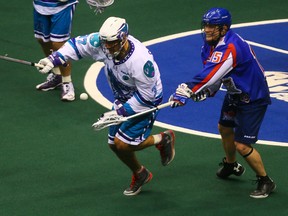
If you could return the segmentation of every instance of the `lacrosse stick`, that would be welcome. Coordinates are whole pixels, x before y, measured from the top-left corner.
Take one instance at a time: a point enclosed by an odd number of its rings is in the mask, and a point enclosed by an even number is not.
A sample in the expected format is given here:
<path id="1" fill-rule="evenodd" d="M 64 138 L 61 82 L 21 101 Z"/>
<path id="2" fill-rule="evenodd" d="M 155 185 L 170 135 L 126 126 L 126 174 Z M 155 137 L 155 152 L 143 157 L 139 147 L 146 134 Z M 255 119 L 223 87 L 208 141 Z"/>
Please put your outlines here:
<path id="1" fill-rule="evenodd" d="M 96 13 L 94 14 L 101 13 L 102 13 L 106 7 L 110 6 L 111 5 L 114 3 L 114 0 L 86 0 L 86 2 L 89 6 L 91 9 L 95 8 L 94 12 Z"/>
<path id="2" fill-rule="evenodd" d="M 0 55 L 0 59 L 4 60 L 18 63 L 28 65 L 35 67 L 42 68 L 44 68 L 44 66 L 40 64 L 27 61 L 14 58 L 8 57 L 7 54 L 4 56 Z"/>
<path id="3" fill-rule="evenodd" d="M 105 113 L 100 119 L 91 126 L 97 131 L 101 130 L 105 128 L 113 125 L 117 125 L 129 120 L 130 119 L 138 117 L 155 111 L 170 106 L 174 102 L 170 101 L 166 103 L 165 103 L 153 108 L 147 110 L 130 116 L 125 117 L 123 116 L 118 115 L 115 110 Z"/>

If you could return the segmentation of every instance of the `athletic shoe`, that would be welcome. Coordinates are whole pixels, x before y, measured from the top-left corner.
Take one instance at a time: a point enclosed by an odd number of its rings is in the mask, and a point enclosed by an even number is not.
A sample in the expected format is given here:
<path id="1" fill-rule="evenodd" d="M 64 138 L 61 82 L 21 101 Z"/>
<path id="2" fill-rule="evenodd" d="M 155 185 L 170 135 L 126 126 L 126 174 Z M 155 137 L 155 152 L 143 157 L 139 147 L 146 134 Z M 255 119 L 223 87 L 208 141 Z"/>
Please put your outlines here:
<path id="1" fill-rule="evenodd" d="M 132 175 L 132 180 L 129 188 L 127 188 L 123 193 L 124 195 L 131 196 L 136 195 L 141 192 L 141 187 L 146 183 L 147 183 L 151 180 L 153 176 L 151 172 L 149 170 L 142 166 L 140 173 Z"/>
<path id="2" fill-rule="evenodd" d="M 173 131 L 172 130 L 168 130 L 164 132 L 161 132 L 162 139 L 159 144 L 156 145 L 156 148 L 160 151 L 161 161 L 163 166 L 165 166 L 169 164 L 174 158 L 175 154 L 175 150 L 174 146 L 175 140 L 175 135 Z"/>
<path id="3" fill-rule="evenodd" d="M 56 88 L 62 84 L 62 77 L 61 75 L 57 75 L 53 73 L 50 73 L 47 77 L 46 81 L 42 83 L 37 85 L 36 88 L 38 90 L 47 91 L 52 90 Z"/>
<path id="4" fill-rule="evenodd" d="M 73 101 L 75 100 L 75 96 L 74 87 L 72 82 L 66 82 L 64 83 L 63 83 L 62 87 L 62 91 L 61 100 L 64 101 Z"/>
<path id="5" fill-rule="evenodd" d="M 237 162 L 231 163 L 227 163 L 226 161 L 226 157 L 224 157 L 222 161 L 219 165 L 219 166 L 223 166 L 217 171 L 216 175 L 220 178 L 225 179 L 229 177 L 229 176 L 233 174 L 237 176 L 240 176 L 244 174 L 245 170 L 245 169 L 241 164 Z"/>
<path id="6" fill-rule="evenodd" d="M 266 176 L 264 177 L 256 176 L 257 178 L 256 183 L 258 184 L 256 190 L 254 190 L 251 194 L 250 192 L 250 197 L 255 198 L 264 198 L 268 197 L 270 193 L 274 191 L 276 189 L 276 185 L 270 177 Z"/>

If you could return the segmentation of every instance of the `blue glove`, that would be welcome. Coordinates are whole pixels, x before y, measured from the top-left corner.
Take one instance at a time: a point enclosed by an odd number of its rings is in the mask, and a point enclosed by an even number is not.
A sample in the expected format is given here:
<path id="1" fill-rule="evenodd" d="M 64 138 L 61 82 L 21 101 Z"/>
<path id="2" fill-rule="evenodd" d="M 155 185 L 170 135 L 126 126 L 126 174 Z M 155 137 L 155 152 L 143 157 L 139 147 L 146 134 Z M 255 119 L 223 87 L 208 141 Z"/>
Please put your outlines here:
<path id="1" fill-rule="evenodd" d="M 193 93 L 189 87 L 185 83 L 181 83 L 176 90 L 176 92 L 170 96 L 169 101 L 173 101 L 175 103 L 172 103 L 171 107 L 174 108 L 180 106 L 182 106 L 186 104 L 188 100 L 193 94 Z"/>
<path id="2" fill-rule="evenodd" d="M 170 106 L 173 108 L 180 106 L 182 106 L 186 104 L 189 98 L 183 95 L 182 95 L 175 93 L 171 95 L 169 99 L 169 101 L 173 101 L 172 105 Z"/>
<path id="3" fill-rule="evenodd" d="M 125 116 L 129 116 L 129 114 L 126 110 L 122 103 L 118 100 L 116 99 L 114 102 L 113 106 L 115 111 L 116 111 L 118 115 Z"/>

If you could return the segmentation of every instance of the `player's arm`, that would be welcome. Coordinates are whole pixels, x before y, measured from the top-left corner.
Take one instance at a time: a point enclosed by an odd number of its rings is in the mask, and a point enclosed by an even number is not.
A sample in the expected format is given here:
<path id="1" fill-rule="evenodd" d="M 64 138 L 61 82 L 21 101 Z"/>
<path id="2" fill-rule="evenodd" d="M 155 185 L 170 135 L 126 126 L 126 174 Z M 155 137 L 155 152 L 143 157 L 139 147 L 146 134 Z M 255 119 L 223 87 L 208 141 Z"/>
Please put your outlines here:
<path id="1" fill-rule="evenodd" d="M 77 61 L 83 58 L 84 57 L 90 57 L 93 55 L 97 54 L 97 48 L 99 53 L 100 42 L 98 33 L 93 33 L 89 35 L 79 36 L 75 38 L 72 38 L 65 43 L 61 48 L 56 51 L 55 50 L 52 54 L 47 57 L 39 61 L 39 64 L 43 64 L 44 68 L 38 70 L 42 73 L 47 73 L 53 68 L 61 65 L 66 66 L 68 60 L 73 60 Z"/>
<path id="2" fill-rule="evenodd" d="M 177 88 L 175 93 L 171 95 L 170 100 L 175 102 L 171 107 L 184 106 L 190 97 L 195 101 L 201 101 L 206 99 L 206 97 L 213 96 L 219 89 L 221 85 L 221 81 L 223 77 L 229 73 L 233 68 L 235 60 L 230 49 L 226 49 L 224 52 L 219 51 L 215 51 L 212 56 L 211 60 L 206 63 L 202 71 L 194 76 L 189 82 L 183 83 Z"/>

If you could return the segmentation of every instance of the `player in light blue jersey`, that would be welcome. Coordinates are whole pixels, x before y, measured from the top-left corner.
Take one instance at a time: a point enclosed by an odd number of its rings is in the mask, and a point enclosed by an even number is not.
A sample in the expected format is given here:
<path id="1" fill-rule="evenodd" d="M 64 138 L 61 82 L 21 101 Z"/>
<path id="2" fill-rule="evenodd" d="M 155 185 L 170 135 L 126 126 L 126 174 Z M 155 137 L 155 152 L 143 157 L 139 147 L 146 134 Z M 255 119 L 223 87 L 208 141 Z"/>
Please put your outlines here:
<path id="1" fill-rule="evenodd" d="M 249 195 L 254 198 L 265 198 L 277 187 L 272 179 L 267 175 L 259 152 L 251 146 L 258 140 L 258 133 L 268 105 L 271 104 L 269 90 L 263 70 L 249 44 L 237 34 L 230 29 L 231 23 L 231 16 L 228 10 L 221 8 L 212 8 L 203 15 L 202 24 L 204 44 L 202 48 L 201 55 L 204 66 L 202 70 L 198 73 L 188 82 L 180 84 L 170 99 L 174 101 L 173 107 L 184 105 L 190 97 L 195 101 L 200 101 L 213 96 L 219 90 L 221 83 L 225 87 L 227 91 L 222 108 L 218 126 L 222 139 L 223 147 L 226 155 L 221 163 L 222 167 L 216 172 L 217 176 L 224 179 L 233 174 L 237 176 L 241 176 L 245 170 L 243 166 L 236 161 L 236 151 L 243 156 L 249 165 L 256 174 L 258 184 L 257 189 Z"/>
<path id="2" fill-rule="evenodd" d="M 72 25 L 72 20 L 73 16 L 78 0 L 33 0 L 34 12 L 34 35 L 40 44 L 45 55 L 45 56 L 49 56 L 51 52 L 59 49 L 70 37 Z M 52 69 L 48 76 L 46 81 L 36 86 L 36 89 L 44 91 L 52 90 L 58 87 L 62 87 L 62 91 L 61 98 L 62 101 L 74 101 L 75 97 L 74 87 L 72 82 L 71 75 L 71 63 L 68 63 L 67 67 L 60 66 Z"/>
<path id="3" fill-rule="evenodd" d="M 160 72 L 152 54 L 141 42 L 129 34 L 127 20 L 116 17 L 109 17 L 103 24 L 99 32 L 73 38 L 66 42 L 62 48 L 43 59 L 38 62 L 45 67 L 39 71 L 42 73 L 46 73 L 56 66 L 62 65 L 66 65 L 68 60 L 79 60 L 86 57 L 90 57 L 96 61 L 104 62 L 105 66 L 104 68 L 107 79 L 115 99 L 112 112 L 122 116 L 129 116 L 152 108 L 157 106 L 162 102 L 163 94 Z M 174 145 L 175 136 L 173 131 L 169 130 L 155 135 L 150 134 L 158 112 L 154 112 L 137 118 L 131 119 L 119 125 L 110 126 L 108 137 L 108 144 L 122 162 L 129 167 L 132 172 L 132 181 L 129 187 L 124 191 L 124 195 L 131 196 L 139 193 L 143 184 L 149 182 L 152 178 L 152 173 L 141 164 L 136 157 L 135 152 L 154 145 L 160 152 L 162 165 L 166 167 L 173 159 L 175 154 Z"/>
<path id="4" fill-rule="evenodd" d="M 74 13 L 78 0 L 33 0 L 34 12 L 34 34 L 41 46 L 45 56 L 49 56 L 51 52 L 59 49 L 70 37 L 72 25 L 72 21 Z M 71 73 L 71 62 L 68 62 L 66 67 L 60 66 L 52 69 L 52 70 L 47 77 L 46 81 L 36 86 L 36 89 L 44 91 L 52 90 L 58 87 L 62 87 L 62 91 L 61 98 L 62 101 L 75 101 L 75 94 L 74 87 L 72 82 Z M 94 8 L 96 13 L 103 12 L 104 8 L 109 6 L 113 4 L 114 0 L 86 0 L 87 4 L 92 8 Z"/>

